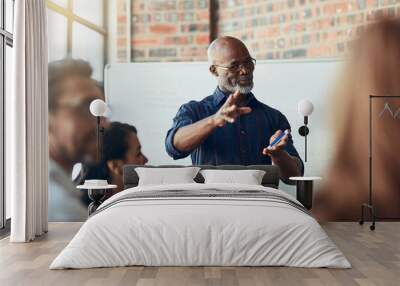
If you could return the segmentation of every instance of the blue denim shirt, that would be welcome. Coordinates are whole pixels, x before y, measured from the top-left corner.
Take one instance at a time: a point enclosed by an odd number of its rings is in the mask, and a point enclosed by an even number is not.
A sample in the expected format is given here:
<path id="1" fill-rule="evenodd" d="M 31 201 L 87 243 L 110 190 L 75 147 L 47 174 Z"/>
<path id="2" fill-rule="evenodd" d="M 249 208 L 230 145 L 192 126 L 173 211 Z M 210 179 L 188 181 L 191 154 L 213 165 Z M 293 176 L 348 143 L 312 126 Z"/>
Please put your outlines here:
<path id="1" fill-rule="evenodd" d="M 248 96 L 247 104 L 252 110 L 249 114 L 243 115 L 237 118 L 233 124 L 228 123 L 224 126 L 220 128 L 216 128 L 200 146 L 190 152 L 182 152 L 176 149 L 173 144 L 173 139 L 174 135 L 178 129 L 184 126 L 189 125 L 216 113 L 228 98 L 218 87 L 213 94 L 200 101 L 191 101 L 181 106 L 174 119 L 172 127 L 168 130 L 165 141 L 166 152 L 174 159 L 179 159 L 191 155 L 192 165 L 224 165 L 228 164 L 241 165 L 271 165 L 271 157 L 262 154 L 262 150 L 269 145 L 269 138 L 279 129 L 283 131 L 290 128 L 290 124 L 286 118 L 281 112 L 262 103 L 257 100 L 251 92 Z M 301 160 L 297 151 L 293 145 L 291 136 L 285 149 L 290 155 L 298 157 Z"/>

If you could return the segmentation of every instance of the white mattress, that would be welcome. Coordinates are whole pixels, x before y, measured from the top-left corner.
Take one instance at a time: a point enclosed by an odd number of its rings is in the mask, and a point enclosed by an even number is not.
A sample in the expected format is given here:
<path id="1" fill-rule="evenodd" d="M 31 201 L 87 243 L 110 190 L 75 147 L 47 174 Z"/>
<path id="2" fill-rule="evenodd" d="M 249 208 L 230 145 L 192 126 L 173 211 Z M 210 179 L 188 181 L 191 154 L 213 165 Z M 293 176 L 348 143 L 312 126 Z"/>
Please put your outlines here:
<path id="1" fill-rule="evenodd" d="M 196 197 L 146 198 L 117 201 L 122 198 L 138 192 L 153 191 L 183 190 L 205 192 L 210 189 L 221 191 L 258 190 L 288 200 L 296 204 L 301 204 L 282 191 L 261 186 L 230 184 L 182 184 L 174 185 L 136 187 L 124 191 L 110 198 L 101 205 L 98 212 L 87 220 L 72 240 L 51 264 L 49 269 L 105 267 L 136 265 L 157 266 L 278 266 L 350 268 L 350 264 L 316 221 L 309 215 L 293 205 L 275 199 L 251 198 L 230 196 L 226 197 Z"/>

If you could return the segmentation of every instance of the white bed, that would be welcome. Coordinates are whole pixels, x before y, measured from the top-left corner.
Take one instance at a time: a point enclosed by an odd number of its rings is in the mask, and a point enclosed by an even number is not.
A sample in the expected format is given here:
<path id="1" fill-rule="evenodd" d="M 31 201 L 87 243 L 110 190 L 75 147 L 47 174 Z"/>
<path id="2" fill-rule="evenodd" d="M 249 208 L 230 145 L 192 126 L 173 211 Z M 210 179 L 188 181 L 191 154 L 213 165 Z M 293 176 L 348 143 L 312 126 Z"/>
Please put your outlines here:
<path id="1" fill-rule="evenodd" d="M 96 213 L 87 220 L 72 240 L 51 264 L 50 269 L 107 267 L 135 265 L 158 266 L 278 266 L 350 268 L 350 264 L 320 226 L 295 199 L 280 190 L 261 186 L 237 184 L 191 184 L 158 185 L 154 186 L 140 186 L 128 189 L 112 197 L 101 205 Z"/>

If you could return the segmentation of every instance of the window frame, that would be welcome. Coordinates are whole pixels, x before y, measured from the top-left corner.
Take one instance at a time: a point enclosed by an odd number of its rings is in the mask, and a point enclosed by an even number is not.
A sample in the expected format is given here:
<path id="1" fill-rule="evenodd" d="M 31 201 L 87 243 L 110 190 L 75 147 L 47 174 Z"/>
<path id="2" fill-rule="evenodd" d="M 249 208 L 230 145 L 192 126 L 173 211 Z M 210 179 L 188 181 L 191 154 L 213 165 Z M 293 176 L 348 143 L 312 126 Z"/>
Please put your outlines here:
<path id="1" fill-rule="evenodd" d="M 51 0 L 46 0 L 46 7 L 54 12 L 63 15 L 67 20 L 67 55 L 72 55 L 73 37 L 73 26 L 74 22 L 78 23 L 86 27 L 91 30 L 96 32 L 100 34 L 104 37 L 103 58 L 104 65 L 106 65 L 108 53 L 107 52 L 108 35 L 107 30 L 107 25 L 108 21 L 107 16 L 107 7 L 108 0 L 103 0 L 103 24 L 104 25 L 100 26 L 89 21 L 75 14 L 74 15 L 73 4 L 74 0 L 67 0 L 67 7 L 60 6 Z"/>

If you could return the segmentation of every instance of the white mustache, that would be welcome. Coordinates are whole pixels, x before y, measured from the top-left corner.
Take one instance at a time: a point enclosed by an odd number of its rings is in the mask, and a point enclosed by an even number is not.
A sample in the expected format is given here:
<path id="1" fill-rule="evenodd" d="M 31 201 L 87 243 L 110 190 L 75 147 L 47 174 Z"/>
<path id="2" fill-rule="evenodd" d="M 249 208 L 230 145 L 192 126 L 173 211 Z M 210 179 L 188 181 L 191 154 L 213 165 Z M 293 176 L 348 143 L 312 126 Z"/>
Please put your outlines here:
<path id="1" fill-rule="evenodd" d="M 247 77 L 242 77 L 237 79 L 239 80 L 237 81 L 252 81 L 253 80 L 252 76 L 251 78 Z"/>
<path id="2" fill-rule="evenodd" d="M 253 88 L 254 84 L 253 81 L 253 77 L 248 77 L 250 76 L 243 77 L 243 76 L 230 83 L 227 79 L 223 78 L 220 78 L 219 84 L 227 90 L 233 93 L 236 91 L 238 91 L 243 94 L 245 94 L 250 93 Z M 244 85 L 240 85 L 239 82 L 239 80 L 244 80 L 248 81 L 248 83 Z"/>

